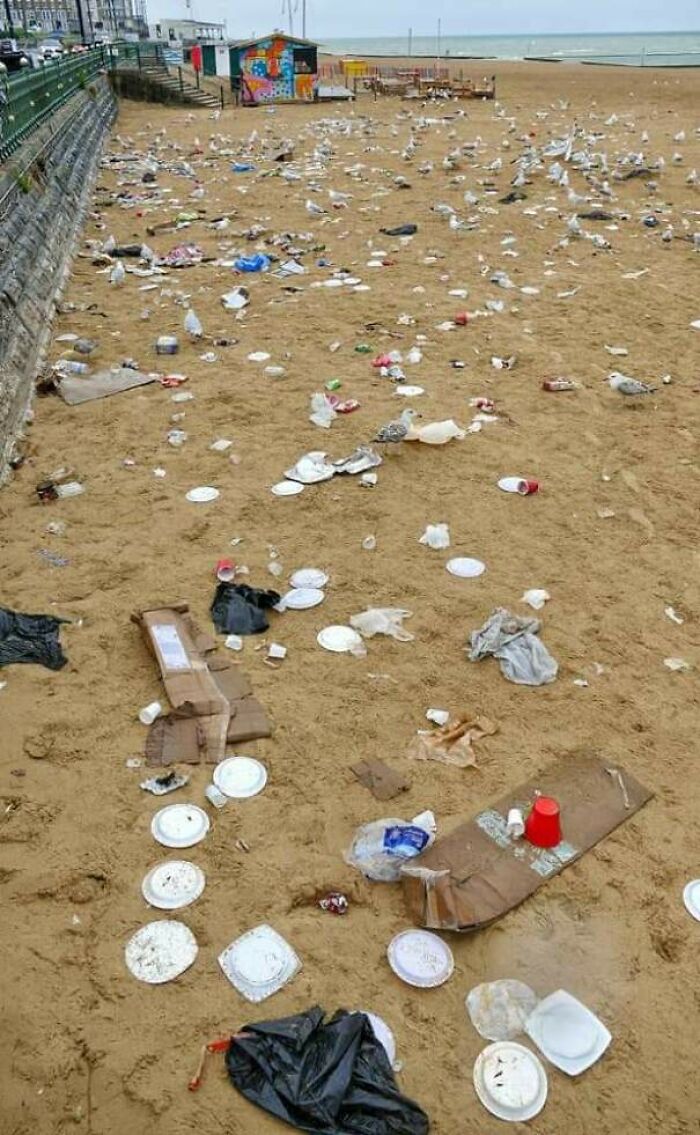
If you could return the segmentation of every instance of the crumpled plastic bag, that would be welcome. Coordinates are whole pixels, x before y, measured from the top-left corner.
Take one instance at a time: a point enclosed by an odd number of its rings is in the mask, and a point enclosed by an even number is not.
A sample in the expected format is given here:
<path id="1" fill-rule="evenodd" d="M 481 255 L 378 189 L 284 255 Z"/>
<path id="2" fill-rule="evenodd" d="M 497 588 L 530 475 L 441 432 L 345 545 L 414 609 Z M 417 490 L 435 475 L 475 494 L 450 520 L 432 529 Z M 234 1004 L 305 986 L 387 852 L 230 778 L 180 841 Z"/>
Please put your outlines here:
<path id="1" fill-rule="evenodd" d="M 0 666 L 16 663 L 37 663 L 55 671 L 60 670 L 68 661 L 63 653 L 59 638 L 59 626 L 68 620 L 56 618 L 52 616 L 22 614 L 0 606 Z"/>
<path id="2" fill-rule="evenodd" d="M 358 828 L 354 835 L 352 845 L 344 853 L 345 862 L 361 871 L 363 875 L 375 881 L 394 882 L 399 879 L 405 863 L 419 855 L 434 841 L 436 830 L 435 818 L 429 811 L 416 816 L 410 823 L 393 817 L 371 822 Z"/>
<path id="3" fill-rule="evenodd" d="M 534 686 L 546 684 L 554 680 L 558 672 L 558 665 L 537 635 L 541 626 L 541 621 L 534 617 L 514 615 L 506 609 L 497 608 L 482 626 L 471 634 L 470 661 L 477 661 L 492 655 L 500 661 L 501 671 L 506 678 L 514 683 Z"/>
<path id="4" fill-rule="evenodd" d="M 267 630 L 269 626 L 266 611 L 280 603 L 281 595 L 273 590 L 263 590 L 244 585 L 229 583 L 219 583 L 210 610 L 215 627 L 219 633 L 243 635 L 257 634 Z"/>
<path id="5" fill-rule="evenodd" d="M 461 768 L 476 766 L 476 756 L 472 744 L 483 737 L 495 734 L 498 730 L 498 725 L 486 718 L 479 715 L 473 716 L 466 715 L 432 732 L 420 732 L 410 743 L 407 754 L 411 758 L 419 760 L 434 760 Z"/>
<path id="6" fill-rule="evenodd" d="M 319 427 L 328 429 L 337 416 L 334 407 L 324 393 L 317 392 L 312 395 L 310 403 L 310 421 Z"/>
<path id="7" fill-rule="evenodd" d="M 464 1001 L 473 1026 L 483 1038 L 493 1041 L 501 1041 L 512 1040 L 523 1032 L 525 1023 L 538 1004 L 538 998 L 532 989 L 520 981 L 509 979 L 504 979 L 478 985 L 471 990 Z"/>
<path id="8" fill-rule="evenodd" d="M 431 445 L 443 445 L 453 439 L 463 439 L 467 433 L 457 425 L 454 420 L 449 419 L 438 422 L 433 422 L 417 427 L 413 422 L 404 440 L 409 441 L 416 441 Z"/>
<path id="9" fill-rule="evenodd" d="M 298 1015 L 246 1025 L 232 1040 L 226 1054 L 227 1070 L 232 1084 L 247 1100 L 299 1130 L 317 1135 L 429 1135 L 429 1119 L 420 1107 L 400 1093 L 386 1052 L 365 1013 L 339 1011 L 324 1024 L 325 1011 L 318 1006 Z"/>
<path id="10" fill-rule="evenodd" d="M 412 616 L 412 612 L 404 609 L 388 608 L 373 608 L 350 617 L 349 624 L 365 638 L 370 638 L 377 634 L 384 634 L 403 642 L 413 641 L 416 637 L 402 627 L 402 620 Z"/>
<path id="11" fill-rule="evenodd" d="M 435 550 L 448 548 L 450 545 L 450 536 L 448 524 L 443 523 L 432 525 L 427 525 L 425 532 L 419 539 L 419 543 L 426 545 Z"/>

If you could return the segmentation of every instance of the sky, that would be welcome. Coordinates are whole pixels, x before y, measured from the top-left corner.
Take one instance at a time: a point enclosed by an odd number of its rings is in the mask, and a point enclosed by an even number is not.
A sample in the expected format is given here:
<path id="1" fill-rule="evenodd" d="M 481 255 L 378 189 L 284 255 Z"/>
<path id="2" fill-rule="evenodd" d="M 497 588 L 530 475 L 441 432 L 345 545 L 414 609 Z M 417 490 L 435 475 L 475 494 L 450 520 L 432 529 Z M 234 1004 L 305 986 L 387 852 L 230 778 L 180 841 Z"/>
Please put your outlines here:
<path id="1" fill-rule="evenodd" d="M 586 0 L 586 4 L 573 4 L 558 0 L 438 0 L 430 4 L 416 0 L 307 0 L 307 36 L 321 41 L 331 38 L 404 35 L 410 25 L 415 35 L 435 35 L 437 19 L 441 19 L 443 35 L 493 34 L 497 35 L 692 30 L 700 28 L 700 0 L 667 0 L 662 4 L 655 0 Z M 228 36 L 234 38 L 266 33 L 276 27 L 288 27 L 288 19 L 282 15 L 283 0 L 193 0 L 189 12 L 184 0 L 147 0 L 149 22 L 164 18 L 192 18 L 226 23 Z M 299 9 L 294 18 L 294 30 L 299 35 L 301 30 L 301 0 L 291 0 Z"/>

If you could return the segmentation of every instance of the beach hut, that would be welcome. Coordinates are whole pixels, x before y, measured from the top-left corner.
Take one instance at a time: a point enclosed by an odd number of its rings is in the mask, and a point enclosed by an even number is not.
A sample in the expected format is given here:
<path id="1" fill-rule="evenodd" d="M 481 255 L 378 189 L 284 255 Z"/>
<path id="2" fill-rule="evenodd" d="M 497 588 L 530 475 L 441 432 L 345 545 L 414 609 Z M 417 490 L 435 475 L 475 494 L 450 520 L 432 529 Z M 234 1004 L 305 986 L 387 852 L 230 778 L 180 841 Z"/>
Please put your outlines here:
<path id="1" fill-rule="evenodd" d="M 230 50 L 228 44 L 214 43 L 204 43 L 201 48 L 202 54 L 203 72 L 205 76 L 225 78 L 230 77 Z"/>
<path id="2" fill-rule="evenodd" d="M 318 44 L 279 32 L 275 32 L 260 39 L 235 42 L 230 48 L 230 71 L 232 88 L 239 93 L 244 105 L 254 105 L 298 101 L 313 101 L 316 92 L 318 71 Z"/>

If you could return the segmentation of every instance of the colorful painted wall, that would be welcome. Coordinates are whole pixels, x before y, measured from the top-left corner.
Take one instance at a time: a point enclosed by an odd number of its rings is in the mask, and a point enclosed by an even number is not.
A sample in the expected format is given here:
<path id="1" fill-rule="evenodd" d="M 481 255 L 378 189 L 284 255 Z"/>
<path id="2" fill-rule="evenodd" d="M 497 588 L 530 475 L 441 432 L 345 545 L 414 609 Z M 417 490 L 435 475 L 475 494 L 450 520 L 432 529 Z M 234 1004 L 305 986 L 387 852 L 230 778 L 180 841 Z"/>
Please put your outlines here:
<path id="1" fill-rule="evenodd" d="M 290 100 L 312 101 L 317 74 L 316 49 L 305 44 L 279 37 L 271 37 L 237 50 L 244 100 L 265 103 Z"/>

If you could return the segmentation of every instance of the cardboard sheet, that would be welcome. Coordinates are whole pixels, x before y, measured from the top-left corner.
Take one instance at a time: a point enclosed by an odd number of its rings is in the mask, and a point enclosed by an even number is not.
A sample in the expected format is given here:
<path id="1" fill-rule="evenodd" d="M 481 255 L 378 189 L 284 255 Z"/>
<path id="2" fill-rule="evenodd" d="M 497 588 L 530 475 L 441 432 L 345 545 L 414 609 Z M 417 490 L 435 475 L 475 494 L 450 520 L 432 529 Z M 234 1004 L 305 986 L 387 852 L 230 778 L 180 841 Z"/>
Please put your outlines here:
<path id="1" fill-rule="evenodd" d="M 158 662 L 164 686 L 172 707 L 173 713 L 156 720 L 149 730 L 146 746 L 146 758 L 148 766 L 159 767 L 177 763 L 216 763 L 224 758 L 227 744 L 236 744 L 271 735 L 272 726 L 263 707 L 253 694 L 250 682 L 242 671 L 227 660 L 207 657 L 216 647 L 215 639 L 198 628 L 184 603 L 138 611 L 132 618 L 141 627 L 148 646 Z"/>
<path id="2" fill-rule="evenodd" d="M 433 929 L 469 931 L 488 925 L 522 902 L 553 876 L 562 871 L 643 806 L 654 794 L 617 766 L 626 790 L 628 807 L 620 783 L 606 772 L 606 763 L 583 757 L 564 757 L 547 768 L 542 774 L 506 793 L 499 801 L 456 829 L 451 834 L 438 840 L 403 872 L 404 895 L 411 914 L 419 925 Z M 506 817 L 510 807 L 530 808 L 537 792 L 556 798 L 560 806 L 563 842 L 549 850 L 537 849 L 524 839 L 512 840 L 506 832 Z"/>
<path id="3" fill-rule="evenodd" d="M 61 378 L 58 389 L 63 400 L 70 405 L 76 405 L 106 397 L 154 382 L 155 377 L 127 368 L 119 368 L 114 371 L 104 371 L 87 377 L 67 375 Z"/>
<path id="4" fill-rule="evenodd" d="M 410 783 L 404 776 L 388 766 L 381 759 L 373 759 L 369 760 L 363 760 L 352 766 L 351 770 L 360 782 L 367 787 L 376 799 L 385 801 L 393 798 L 410 787 Z"/>

